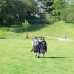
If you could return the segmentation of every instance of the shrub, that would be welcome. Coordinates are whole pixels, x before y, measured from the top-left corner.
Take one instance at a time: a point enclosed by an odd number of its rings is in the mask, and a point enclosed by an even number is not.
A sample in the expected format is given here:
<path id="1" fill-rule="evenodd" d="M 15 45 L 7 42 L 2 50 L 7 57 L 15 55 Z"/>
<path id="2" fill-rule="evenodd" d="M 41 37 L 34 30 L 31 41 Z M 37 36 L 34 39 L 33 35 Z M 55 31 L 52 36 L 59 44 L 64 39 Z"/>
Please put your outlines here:
<path id="1" fill-rule="evenodd" d="M 28 21 L 26 19 L 24 23 L 22 23 L 24 29 L 26 29 L 26 33 L 30 25 Z"/>
<path id="2" fill-rule="evenodd" d="M 4 31 L 0 31 L 0 37 L 4 37 L 7 33 Z"/>

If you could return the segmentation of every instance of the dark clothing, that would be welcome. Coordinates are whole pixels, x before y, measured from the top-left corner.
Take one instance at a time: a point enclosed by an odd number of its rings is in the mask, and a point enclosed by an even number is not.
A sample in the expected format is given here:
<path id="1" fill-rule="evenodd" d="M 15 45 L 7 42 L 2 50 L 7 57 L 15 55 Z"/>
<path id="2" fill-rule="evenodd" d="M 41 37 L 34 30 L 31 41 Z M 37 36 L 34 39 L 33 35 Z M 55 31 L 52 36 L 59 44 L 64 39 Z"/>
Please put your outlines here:
<path id="1" fill-rule="evenodd" d="M 40 48 L 40 52 L 47 52 L 47 46 L 46 41 L 41 41 L 39 44 Z"/>
<path id="2" fill-rule="evenodd" d="M 28 40 L 28 34 L 27 32 L 26 37 Z"/>
<path id="3" fill-rule="evenodd" d="M 40 52 L 39 45 L 35 46 L 34 47 L 34 52 Z"/>
<path id="4" fill-rule="evenodd" d="M 34 52 L 39 52 L 40 51 L 39 46 L 39 40 L 38 39 L 34 39 L 33 42 Z"/>

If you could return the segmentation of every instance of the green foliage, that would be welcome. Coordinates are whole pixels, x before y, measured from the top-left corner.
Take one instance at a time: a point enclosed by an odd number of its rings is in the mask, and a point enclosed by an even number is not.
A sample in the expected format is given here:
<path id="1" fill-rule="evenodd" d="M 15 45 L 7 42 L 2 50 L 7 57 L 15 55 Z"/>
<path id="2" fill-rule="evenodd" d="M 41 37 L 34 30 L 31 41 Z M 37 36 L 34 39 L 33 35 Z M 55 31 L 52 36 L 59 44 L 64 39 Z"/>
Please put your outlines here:
<path id="1" fill-rule="evenodd" d="M 42 18 L 33 17 L 29 18 L 29 23 L 32 24 L 49 24 L 50 23 L 46 18 Z"/>
<path id="2" fill-rule="evenodd" d="M 0 39 L 4 39 L 6 37 L 7 33 L 7 31 L 10 29 L 6 27 L 0 27 Z"/>
<path id="3" fill-rule="evenodd" d="M 56 38 L 62 38 L 63 39 L 64 38 L 64 34 L 66 34 L 67 37 L 67 39 L 71 39 L 71 40 L 74 40 L 74 24 L 71 23 L 67 23 L 65 21 L 59 21 L 53 24 L 30 24 L 30 28 L 28 30 L 29 39 L 31 37 L 37 36 L 38 34 L 40 36 L 56 37 Z M 9 28 L 9 32 L 7 33 L 6 38 L 8 38 L 8 39 L 25 39 L 26 34 L 24 30 L 27 28 L 23 29 L 23 27 L 18 26 L 14 29 L 14 27 L 11 27 Z M 16 31 L 16 28 L 18 29 L 19 32 Z M 48 17 L 49 18 L 49 17 Z M 53 19 L 52 20 L 53 20 Z M 50 21 L 50 20 L 49 20 Z M 52 23 L 52 22 L 51 23 Z M 14 30 L 13 29 L 14 29 Z M 12 30 L 12 31 L 11 31 Z"/>
<path id="4" fill-rule="evenodd" d="M 16 21 L 20 21 L 20 22 L 24 21 L 24 19 L 28 18 L 26 17 L 32 14 L 35 14 L 36 13 L 38 9 L 35 1 L 33 0 L 0 0 L 0 21 L 1 19 L 0 24 L 2 22 L 6 24 L 6 23 L 14 23 Z M 9 24 L 9 25 L 10 25 L 11 24 Z"/>
<path id="5" fill-rule="evenodd" d="M 5 37 L 5 35 L 8 33 L 4 31 L 0 31 L 0 39 L 6 38 Z"/>
<path id="6" fill-rule="evenodd" d="M 38 21 L 31 19 L 29 18 L 31 17 L 35 17 L 33 16 L 39 12 L 39 8 L 37 6 L 37 2 L 40 1 L 42 1 L 42 7 L 40 8 L 46 8 L 47 4 L 47 2 L 52 1 L 53 3 L 48 5 L 49 7 L 49 9 L 44 9 L 48 12 L 49 11 L 50 12 L 49 15 L 51 12 L 51 19 L 49 19 L 51 23 L 52 22 L 53 22 L 57 20 L 63 20 L 68 22 L 72 22 L 73 24 L 74 20 L 73 22 L 74 18 L 73 14 L 74 10 L 74 5 L 72 5 L 74 1 L 72 0 L 73 1 L 69 4 L 67 4 L 65 0 L 38 0 L 39 1 L 32 0 L 0 0 L 0 25 L 6 24 L 5 25 L 9 24 L 10 27 L 11 24 L 24 22 L 24 20 L 28 20 L 29 22 L 30 24 L 30 22 L 35 24 L 38 23 L 43 23 L 41 24 L 48 22 L 46 23 L 50 23 L 48 21 L 48 19 L 37 19 Z"/>
<path id="7" fill-rule="evenodd" d="M 52 15 L 59 16 L 60 16 L 60 14 L 62 10 L 66 5 L 66 2 L 62 0 L 59 0 L 55 1 L 51 8 L 53 8 Z"/>
<path id="8" fill-rule="evenodd" d="M 48 13 L 52 15 L 50 17 L 52 18 L 49 18 L 49 20 L 52 24 L 53 23 L 58 20 L 65 20 L 63 21 L 74 23 L 74 14 L 73 16 L 74 12 L 74 0 L 39 0 L 37 1 L 41 1 L 43 5 L 43 9 L 46 5 L 48 1 L 49 2 L 52 1 L 53 3 L 48 5 L 49 7 L 49 11 L 48 9 L 46 10 L 50 12 Z M 48 20 L 48 19 L 47 18 L 47 20 Z"/>
<path id="9" fill-rule="evenodd" d="M 25 22 L 21 24 L 24 25 L 22 26 L 26 29 L 26 33 L 28 28 L 29 28 L 30 24 L 29 25 L 28 20 L 25 20 Z"/>
<path id="10" fill-rule="evenodd" d="M 66 21 L 67 22 L 74 23 L 74 5 L 70 5 L 66 7 L 66 9 L 65 7 L 61 13 L 62 20 Z"/>
<path id="11" fill-rule="evenodd" d="M 0 27 L 0 31 L 8 31 L 9 29 L 9 27 Z"/>

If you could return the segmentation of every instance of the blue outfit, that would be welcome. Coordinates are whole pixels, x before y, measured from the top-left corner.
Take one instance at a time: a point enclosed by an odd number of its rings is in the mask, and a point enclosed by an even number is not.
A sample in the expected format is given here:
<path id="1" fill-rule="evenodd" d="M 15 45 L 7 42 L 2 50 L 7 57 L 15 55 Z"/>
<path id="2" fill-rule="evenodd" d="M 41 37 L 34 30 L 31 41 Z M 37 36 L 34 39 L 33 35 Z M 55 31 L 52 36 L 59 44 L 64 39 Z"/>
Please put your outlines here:
<path id="1" fill-rule="evenodd" d="M 41 41 L 40 43 L 39 41 L 40 51 L 41 52 L 47 52 L 47 46 L 46 41 Z"/>

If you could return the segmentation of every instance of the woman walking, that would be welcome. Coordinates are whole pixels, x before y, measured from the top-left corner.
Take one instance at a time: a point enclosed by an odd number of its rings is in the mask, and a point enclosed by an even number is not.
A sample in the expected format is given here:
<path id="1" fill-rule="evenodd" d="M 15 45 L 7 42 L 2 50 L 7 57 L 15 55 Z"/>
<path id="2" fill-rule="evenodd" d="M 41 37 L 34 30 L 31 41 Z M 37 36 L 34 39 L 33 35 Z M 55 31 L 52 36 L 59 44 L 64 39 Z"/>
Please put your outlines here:
<path id="1" fill-rule="evenodd" d="M 47 53 L 47 44 L 43 37 L 41 37 L 39 43 L 40 49 L 40 53 L 42 53 L 43 59 L 46 51 Z"/>
<path id="2" fill-rule="evenodd" d="M 39 59 L 39 50 L 40 52 L 39 47 L 39 41 L 36 36 L 35 39 L 33 41 L 32 47 L 34 47 L 34 51 L 36 58 L 38 56 Z"/>

